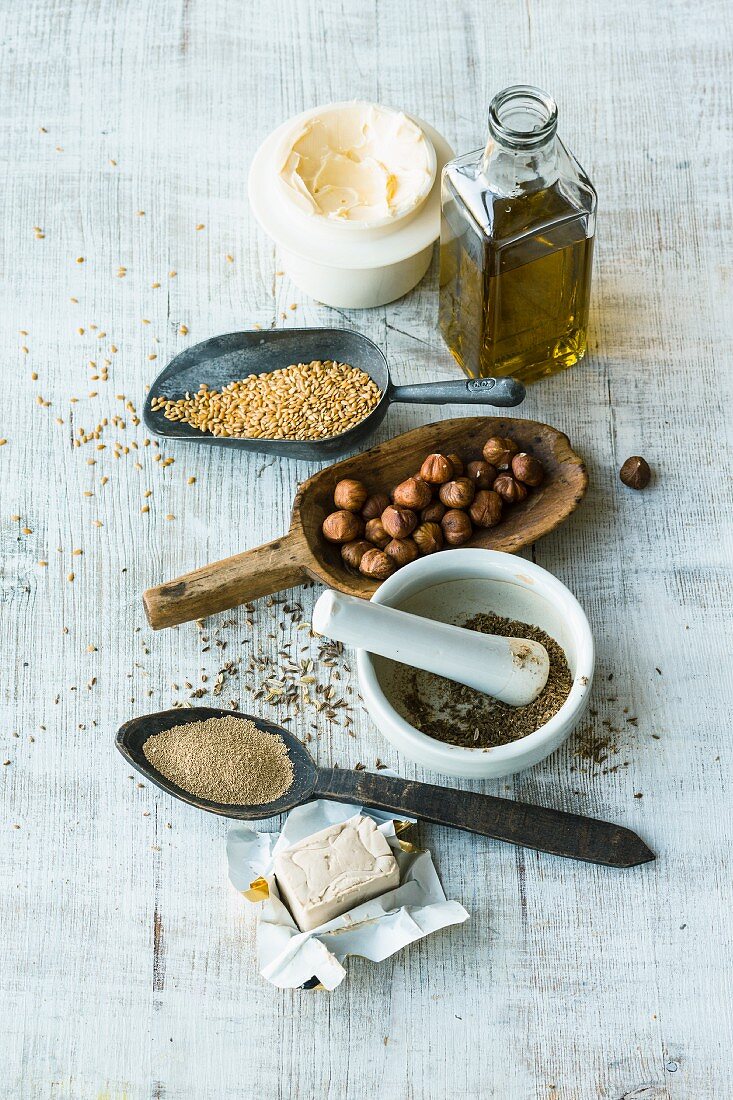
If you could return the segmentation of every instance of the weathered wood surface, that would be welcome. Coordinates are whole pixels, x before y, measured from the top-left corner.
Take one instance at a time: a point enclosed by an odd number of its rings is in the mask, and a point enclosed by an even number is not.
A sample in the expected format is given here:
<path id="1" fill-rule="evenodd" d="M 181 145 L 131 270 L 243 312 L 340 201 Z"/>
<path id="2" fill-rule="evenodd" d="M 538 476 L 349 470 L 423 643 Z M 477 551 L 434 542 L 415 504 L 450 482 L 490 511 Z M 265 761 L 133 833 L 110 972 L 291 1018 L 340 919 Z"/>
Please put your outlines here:
<path id="1" fill-rule="evenodd" d="M 3 398 L 0 424 L 0 530 L 2 541 L 2 791 L 0 1080 L 2 1095 L 22 1098 L 275 1097 L 546 1100 L 722 1098 L 731 1095 L 730 697 L 731 531 L 730 428 L 733 251 L 731 236 L 731 7 L 722 0 L 590 4 L 517 0 L 488 5 L 411 0 L 396 4 L 177 0 L 135 3 L 7 0 L 1 7 Z M 626 873 L 572 863 L 425 826 L 448 892 L 472 912 L 470 923 L 420 943 L 379 967 L 355 960 L 335 994 L 278 993 L 260 980 L 253 966 L 254 914 L 226 883 L 225 824 L 137 786 L 112 746 L 116 725 L 137 712 L 167 707 L 207 670 L 210 687 L 224 660 L 271 648 L 273 631 L 300 646 L 305 632 L 275 625 L 281 609 L 258 605 L 252 629 L 242 609 L 206 653 L 194 625 L 153 636 L 139 600 L 143 588 L 286 531 L 294 485 L 315 468 L 214 450 L 166 452 L 177 460 L 163 469 L 118 393 L 140 406 L 155 369 L 192 341 L 247 325 L 342 324 L 363 330 L 386 351 L 397 383 L 456 374 L 436 331 L 436 271 L 403 302 L 362 314 L 315 307 L 278 276 L 278 259 L 247 213 L 246 171 L 256 145 L 276 123 L 310 104 L 359 95 L 402 106 L 433 122 L 461 152 L 480 143 L 489 93 L 518 78 L 545 85 L 560 100 L 563 133 L 601 194 L 591 352 L 585 365 L 533 388 L 520 413 L 566 431 L 590 467 L 591 491 L 576 517 L 536 546 L 534 557 L 571 585 L 591 616 L 599 651 L 595 730 L 621 729 L 605 766 L 577 759 L 577 741 L 533 771 L 484 789 L 613 819 L 638 831 L 658 851 L 658 862 Z M 321 718 L 312 746 L 321 764 L 386 761 L 407 778 L 431 779 L 389 750 L 365 716 L 358 715 L 355 738 Z M 640 495 L 620 486 L 616 470 L 631 453 L 644 453 L 658 473 L 654 486 Z M 438 408 L 394 408 L 379 438 L 439 417 Z M 70 442 L 107 416 L 103 451 Z M 109 382 L 89 380 L 109 358 Z M 115 439 L 132 450 L 114 458 Z"/>

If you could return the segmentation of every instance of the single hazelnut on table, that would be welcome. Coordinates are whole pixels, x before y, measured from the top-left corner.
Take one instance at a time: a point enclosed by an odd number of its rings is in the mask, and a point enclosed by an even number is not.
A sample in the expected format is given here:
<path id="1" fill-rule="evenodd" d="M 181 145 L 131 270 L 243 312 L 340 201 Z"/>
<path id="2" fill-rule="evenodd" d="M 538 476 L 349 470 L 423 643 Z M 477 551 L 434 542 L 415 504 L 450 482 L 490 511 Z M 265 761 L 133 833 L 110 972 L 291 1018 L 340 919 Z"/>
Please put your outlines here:
<path id="1" fill-rule="evenodd" d="M 463 462 L 459 455 L 452 453 L 447 456 L 453 468 L 453 475 L 455 479 L 463 476 L 465 467 Z"/>
<path id="2" fill-rule="evenodd" d="M 440 523 L 446 512 L 446 506 L 439 501 L 434 501 L 421 511 L 420 516 L 421 522 L 433 522 Z"/>
<path id="3" fill-rule="evenodd" d="M 512 459 L 511 466 L 512 472 L 515 478 L 523 483 L 532 487 L 536 487 L 540 485 L 544 479 L 544 469 L 540 461 L 534 457 L 524 452 L 518 454 Z"/>
<path id="4" fill-rule="evenodd" d="M 415 510 L 419 510 L 427 506 L 432 498 L 432 490 L 426 481 L 412 477 L 399 484 L 394 490 L 392 496 L 395 505 Z"/>
<path id="5" fill-rule="evenodd" d="M 372 544 L 380 549 L 384 549 L 391 537 L 385 530 L 380 517 L 376 517 L 367 521 L 364 533 L 367 540 Z"/>
<path id="6" fill-rule="evenodd" d="M 526 499 L 528 492 L 528 488 L 509 474 L 501 474 L 495 480 L 493 486 L 493 491 L 499 494 L 504 501 L 508 504 L 519 503 Z"/>
<path id="7" fill-rule="evenodd" d="M 651 479 L 651 470 L 648 464 L 644 458 L 640 456 L 631 456 L 624 463 L 621 468 L 619 476 L 623 483 L 629 487 L 636 490 L 644 489 L 649 483 Z"/>
<path id="8" fill-rule="evenodd" d="M 404 539 L 392 539 L 384 549 L 384 552 L 397 569 L 417 559 L 419 555 L 419 549 L 413 538 L 409 537 Z"/>
<path id="9" fill-rule="evenodd" d="M 372 548 L 363 555 L 360 563 L 359 570 L 362 574 L 372 579 L 383 580 L 390 576 L 395 570 L 395 566 L 382 550 Z"/>
<path id="10" fill-rule="evenodd" d="M 422 555 L 428 555 L 440 551 L 443 547 L 443 535 L 441 526 L 437 523 L 433 522 L 427 522 L 419 525 L 415 530 L 413 534 L 413 538 L 419 549 Z"/>
<path id="11" fill-rule="evenodd" d="M 382 514 L 382 524 L 389 537 L 400 539 L 405 538 L 413 532 L 419 519 L 416 514 L 408 508 L 392 506 L 388 506 Z"/>
<path id="12" fill-rule="evenodd" d="M 485 461 L 479 460 L 469 462 L 467 467 L 466 474 L 475 484 L 476 489 L 488 489 L 492 487 L 497 475 L 497 471 L 496 467 Z"/>
<path id="13" fill-rule="evenodd" d="M 365 553 L 373 548 L 373 544 L 365 539 L 361 539 L 341 545 L 341 552 L 342 559 L 346 566 L 353 569 L 358 569 L 362 558 Z"/>
<path id="14" fill-rule="evenodd" d="M 361 511 L 368 497 L 368 490 L 360 481 L 353 479 L 344 479 L 338 482 L 334 490 L 334 503 L 337 508 L 357 513 Z"/>
<path id="15" fill-rule="evenodd" d="M 502 499 L 497 493 L 491 490 L 480 490 L 476 495 L 472 504 L 469 509 L 470 518 L 476 526 L 486 529 L 494 526 L 499 523 L 502 513 Z"/>
<path id="16" fill-rule="evenodd" d="M 379 493 L 368 496 L 362 508 L 361 514 L 365 521 L 381 517 L 382 512 L 389 506 L 390 502 L 388 495 L 385 493 Z"/>
<path id="17" fill-rule="evenodd" d="M 445 512 L 441 525 L 445 542 L 450 546 L 459 546 L 465 544 L 470 538 L 473 532 L 473 526 L 471 520 L 466 512 L 456 509 L 452 509 Z"/>
<path id="18" fill-rule="evenodd" d="M 483 449 L 483 457 L 486 462 L 494 466 L 498 469 L 507 469 L 510 465 L 512 458 L 518 453 L 519 449 L 518 445 L 512 440 L 506 437 L 491 437 L 486 442 Z"/>
<path id="19" fill-rule="evenodd" d="M 424 461 L 420 470 L 420 477 L 425 481 L 434 485 L 439 485 L 445 483 L 453 478 L 453 468 L 449 459 L 445 456 L 439 453 L 435 453 L 428 456 Z"/>
<path id="20" fill-rule="evenodd" d="M 364 524 L 361 518 L 352 512 L 345 510 L 340 510 L 330 514 L 323 522 L 322 531 L 326 539 L 330 542 L 338 544 L 350 542 L 361 537 L 364 532 Z"/>
<path id="21" fill-rule="evenodd" d="M 440 488 L 439 493 L 440 501 L 448 508 L 467 508 L 474 499 L 475 491 L 475 485 L 469 478 L 461 477 L 443 484 Z"/>

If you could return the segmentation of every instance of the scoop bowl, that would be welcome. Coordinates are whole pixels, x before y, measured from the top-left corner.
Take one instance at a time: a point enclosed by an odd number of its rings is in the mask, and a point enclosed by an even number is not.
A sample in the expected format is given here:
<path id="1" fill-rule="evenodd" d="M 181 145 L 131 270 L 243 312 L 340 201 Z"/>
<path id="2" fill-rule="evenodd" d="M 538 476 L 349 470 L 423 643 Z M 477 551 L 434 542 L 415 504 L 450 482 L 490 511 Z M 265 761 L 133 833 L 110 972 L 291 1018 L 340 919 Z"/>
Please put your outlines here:
<path id="1" fill-rule="evenodd" d="M 198 707 L 182 709 L 173 709 L 134 718 L 121 726 L 116 736 L 116 746 L 128 762 L 149 781 L 170 795 L 196 808 L 228 818 L 244 820 L 259 820 L 289 811 L 312 797 L 316 787 L 318 771 L 312 756 L 298 738 L 285 729 L 256 716 L 217 708 Z M 226 804 L 198 797 L 173 783 L 158 771 L 144 755 L 143 746 L 149 737 L 178 726 L 209 719 L 233 716 L 248 720 L 264 732 L 280 736 L 286 744 L 294 773 L 294 782 L 288 791 L 275 801 L 257 806 Z"/>

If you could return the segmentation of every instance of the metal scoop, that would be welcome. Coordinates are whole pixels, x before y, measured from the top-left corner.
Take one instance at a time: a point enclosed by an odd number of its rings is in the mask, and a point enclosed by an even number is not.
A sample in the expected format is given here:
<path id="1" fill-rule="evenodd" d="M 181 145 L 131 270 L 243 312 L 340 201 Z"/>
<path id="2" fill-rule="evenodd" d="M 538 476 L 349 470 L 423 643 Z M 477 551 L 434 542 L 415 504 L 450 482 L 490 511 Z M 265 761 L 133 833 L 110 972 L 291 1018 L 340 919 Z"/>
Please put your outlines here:
<path id="1" fill-rule="evenodd" d="M 398 387 L 392 384 L 385 356 L 371 340 L 359 333 L 344 329 L 307 328 L 239 332 L 212 337 L 178 354 L 157 377 L 148 393 L 143 412 L 145 424 L 155 435 L 175 440 L 228 447 L 298 459 L 327 461 L 353 450 L 380 426 L 392 402 L 436 404 L 460 403 L 474 406 L 514 407 L 521 403 L 525 395 L 524 385 L 513 378 L 458 379 Z M 335 360 L 366 371 L 383 394 L 374 410 L 358 424 L 340 435 L 314 441 L 236 438 L 215 436 L 184 423 L 167 420 L 162 410 L 152 411 L 154 398 L 178 399 L 187 392 L 196 393 L 201 383 L 219 391 L 228 384 L 254 373 L 270 372 L 297 363 L 307 363 L 315 360 Z"/>
<path id="2" fill-rule="evenodd" d="M 167 793 L 199 809 L 233 819 L 260 820 L 285 812 L 314 799 L 328 799 L 384 810 L 397 816 L 409 816 L 570 858 L 615 867 L 629 867 L 654 860 L 654 853 L 629 829 L 605 821 L 489 795 L 416 782 L 365 771 L 319 767 L 296 735 L 259 717 L 213 708 L 172 709 L 132 719 L 119 729 L 116 740 L 117 748 L 132 766 Z M 262 805 L 230 805 L 206 800 L 193 795 L 168 780 L 151 765 L 141 749 L 148 737 L 186 723 L 234 715 L 252 721 L 260 730 L 280 736 L 286 744 L 294 772 L 293 785 L 276 801 Z"/>

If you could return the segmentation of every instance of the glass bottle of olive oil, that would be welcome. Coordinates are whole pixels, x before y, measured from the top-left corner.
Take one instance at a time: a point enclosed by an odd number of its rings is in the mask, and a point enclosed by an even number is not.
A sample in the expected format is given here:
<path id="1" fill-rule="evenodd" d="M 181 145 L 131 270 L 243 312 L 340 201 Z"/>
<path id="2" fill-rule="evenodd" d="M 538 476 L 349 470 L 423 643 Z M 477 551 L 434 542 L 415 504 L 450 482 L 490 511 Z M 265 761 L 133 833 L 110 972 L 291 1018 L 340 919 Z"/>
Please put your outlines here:
<path id="1" fill-rule="evenodd" d="M 450 161 L 443 169 L 440 292 L 440 326 L 448 347 L 470 377 L 514 375 L 526 383 L 558 372 L 583 359 L 586 347 L 596 203 L 596 192 L 580 165 L 557 137 L 557 107 L 550 95 L 530 86 L 513 86 L 496 95 L 490 106 L 487 148 Z"/>

